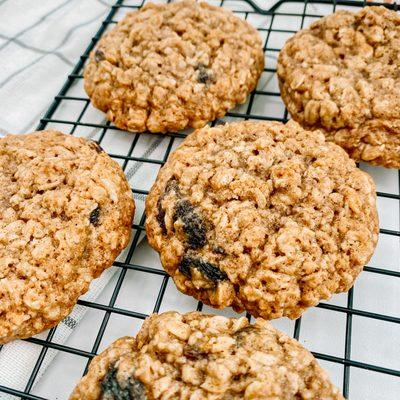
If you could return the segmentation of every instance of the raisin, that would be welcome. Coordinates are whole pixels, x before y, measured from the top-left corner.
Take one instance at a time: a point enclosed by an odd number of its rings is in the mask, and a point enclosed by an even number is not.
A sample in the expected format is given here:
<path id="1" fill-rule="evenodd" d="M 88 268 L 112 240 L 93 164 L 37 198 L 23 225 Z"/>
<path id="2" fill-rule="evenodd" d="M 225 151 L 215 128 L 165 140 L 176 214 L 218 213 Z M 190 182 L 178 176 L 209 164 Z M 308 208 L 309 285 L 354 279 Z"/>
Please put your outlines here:
<path id="1" fill-rule="evenodd" d="M 195 268 L 199 270 L 201 274 L 205 276 L 208 279 L 214 282 L 225 280 L 227 279 L 227 274 L 219 269 L 219 268 L 212 264 L 202 260 L 198 258 L 188 257 L 190 256 L 184 256 L 179 266 L 179 271 L 186 276 L 190 278 L 191 276 L 191 269 Z"/>
<path id="2" fill-rule="evenodd" d="M 165 192 L 164 196 L 172 191 L 176 193 L 179 198 L 180 193 L 178 184 L 175 178 L 171 178 L 167 183 L 166 185 Z"/>
<path id="3" fill-rule="evenodd" d="M 103 395 L 107 396 L 107 398 L 111 398 L 114 400 L 146 400 L 145 389 L 143 384 L 139 381 L 131 377 L 128 379 L 126 387 L 122 388 L 120 384 L 117 379 L 117 368 L 112 367 L 107 373 L 104 379 L 101 384 Z"/>
<path id="4" fill-rule="evenodd" d="M 206 358 L 208 357 L 207 353 L 201 351 L 197 348 L 193 346 L 187 345 L 186 345 L 183 350 L 183 354 L 186 358 L 190 360 L 195 361 Z"/>
<path id="5" fill-rule="evenodd" d="M 199 83 L 205 84 L 212 79 L 210 75 L 207 71 L 206 66 L 205 68 L 204 64 L 199 63 L 196 68 L 197 72 L 198 70 L 198 75 L 197 79 Z"/>
<path id="6" fill-rule="evenodd" d="M 99 62 L 105 59 L 105 55 L 103 51 L 99 49 L 98 48 L 95 52 L 94 56 L 94 60 L 97 62 Z"/>
<path id="7" fill-rule="evenodd" d="M 165 223 L 165 217 L 166 213 L 164 209 L 162 207 L 162 201 L 166 195 L 172 191 L 178 196 L 179 196 L 179 188 L 177 182 L 174 178 L 172 178 L 167 182 L 164 193 L 160 196 L 157 202 L 157 207 L 158 213 L 156 218 L 162 230 L 162 235 L 166 235 L 167 231 Z"/>
<path id="8" fill-rule="evenodd" d="M 146 399 L 145 389 L 143 383 L 131 377 L 130 376 L 128 384 L 131 397 L 131 400 L 146 400 L 147 398 Z"/>
<path id="9" fill-rule="evenodd" d="M 101 153 L 105 151 L 102 148 L 97 142 L 93 141 L 92 140 L 91 144 L 94 149 L 94 151 L 95 149 L 97 153 Z"/>
<path id="10" fill-rule="evenodd" d="M 198 81 L 203 84 L 206 84 L 207 82 L 210 78 L 206 71 L 204 70 L 200 70 L 198 76 Z"/>
<path id="11" fill-rule="evenodd" d="M 224 249 L 220 246 L 214 246 L 212 249 L 215 253 L 223 255 L 226 255 L 226 253 Z"/>
<path id="12" fill-rule="evenodd" d="M 157 217 L 156 217 L 160 227 L 161 227 L 162 231 L 162 234 L 165 235 L 167 234 L 167 231 L 165 223 L 165 217 L 166 213 L 162 206 L 161 201 L 162 203 L 162 198 L 160 197 L 157 202 L 157 206 L 158 212 Z"/>
<path id="13" fill-rule="evenodd" d="M 184 256 L 179 266 L 179 271 L 184 275 L 189 278 L 191 278 L 192 259 L 188 257 Z"/>
<path id="14" fill-rule="evenodd" d="M 221 271 L 219 268 L 214 265 L 210 263 L 199 260 L 200 262 L 198 267 L 199 271 L 209 279 L 212 281 L 217 281 L 226 280 L 227 276 L 225 272 Z"/>
<path id="15" fill-rule="evenodd" d="M 89 220 L 91 221 L 89 222 L 95 226 L 97 226 L 101 223 L 99 222 L 100 216 L 100 209 L 98 206 L 97 208 L 93 210 L 90 214 Z"/>
<path id="16" fill-rule="evenodd" d="M 194 249 L 200 248 L 204 246 L 206 242 L 206 226 L 201 216 L 196 211 L 194 206 L 189 201 L 182 199 L 178 184 L 175 178 L 171 178 L 167 183 L 163 194 L 159 198 L 157 202 L 157 220 L 164 236 L 167 232 L 165 221 L 166 212 L 162 207 L 162 202 L 166 195 L 173 192 L 177 198 L 173 218 L 174 221 L 181 219 L 183 223 L 183 230 L 187 238 L 187 244 L 189 248 Z"/>
<path id="17" fill-rule="evenodd" d="M 188 200 L 182 200 L 177 202 L 173 219 L 175 220 L 181 219 L 183 223 L 183 230 L 187 238 L 187 243 L 189 248 L 193 249 L 197 249 L 203 247 L 206 243 L 206 228 L 203 219 L 199 216 L 194 207 Z"/>

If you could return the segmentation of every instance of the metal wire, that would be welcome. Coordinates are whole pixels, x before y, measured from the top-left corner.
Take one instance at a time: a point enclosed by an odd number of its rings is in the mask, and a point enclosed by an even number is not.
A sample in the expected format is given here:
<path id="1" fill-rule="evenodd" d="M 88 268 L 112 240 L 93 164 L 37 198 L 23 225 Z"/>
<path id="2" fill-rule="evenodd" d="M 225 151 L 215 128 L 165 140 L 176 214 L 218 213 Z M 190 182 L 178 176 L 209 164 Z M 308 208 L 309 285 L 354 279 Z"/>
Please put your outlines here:
<path id="1" fill-rule="evenodd" d="M 132 257 L 139 242 L 140 235 L 144 231 L 145 216 L 143 213 L 138 224 L 133 225 L 134 237 L 124 261 L 117 261 L 113 264 L 119 268 L 117 281 L 108 304 L 79 300 L 78 304 L 89 309 L 104 311 L 104 316 L 91 350 L 85 351 L 52 341 L 56 328 L 51 329 L 46 339 L 31 338 L 26 341 L 43 347 L 23 392 L 0 385 L 0 393 L 7 393 L 23 399 L 46 400 L 51 399 L 32 395 L 31 391 L 48 350 L 53 349 L 87 359 L 86 369 L 90 361 L 97 353 L 111 316 L 115 314 L 142 320 L 146 318 L 148 314 L 116 307 L 116 302 L 127 272 L 131 270 L 153 275 L 161 276 L 162 280 L 152 312 L 158 312 L 163 301 L 169 278 L 165 271 L 132 262 Z M 100 145 L 106 137 L 110 129 L 120 131 L 109 123 L 82 122 L 90 103 L 88 98 L 69 94 L 71 87 L 82 79 L 82 69 L 89 54 L 107 27 L 117 22 L 114 18 L 120 9 L 138 9 L 145 1 L 138 5 L 125 4 L 126 0 L 118 0 L 111 8 L 109 13 L 79 60 L 51 105 L 38 125 L 38 130 L 45 129 L 48 124 L 70 126 L 70 134 L 74 134 L 78 128 L 90 127 L 100 129 L 98 142 Z M 345 343 L 342 357 L 321 353 L 313 352 L 317 358 L 344 366 L 343 381 L 343 394 L 347 397 L 349 393 L 352 368 L 359 368 L 393 376 L 400 377 L 400 370 L 387 368 L 382 366 L 351 359 L 353 316 L 358 316 L 369 319 L 385 321 L 392 324 L 400 324 L 400 318 L 393 316 L 353 308 L 354 288 L 349 291 L 346 306 L 338 306 L 321 302 L 317 307 L 328 311 L 346 314 Z M 366 3 L 348 0 L 280 0 L 268 10 L 262 8 L 252 0 L 241 0 L 236 3 L 246 3 L 250 7 L 246 12 L 231 6 L 234 1 L 230 0 L 229 4 L 231 9 L 246 19 L 250 16 L 263 15 L 271 17 L 268 24 L 257 29 L 266 35 L 264 51 L 278 55 L 280 49 L 270 46 L 271 33 L 292 34 L 296 31 L 273 27 L 276 16 L 296 17 L 300 18 L 300 28 L 304 25 L 307 18 L 318 18 L 324 16 L 309 12 L 309 4 L 323 4 L 332 6 L 331 13 L 339 6 L 362 7 Z M 181 133 L 171 133 L 161 136 L 169 138 L 166 152 L 161 159 L 134 156 L 133 153 L 141 135 L 135 133 L 131 146 L 126 154 L 109 154 L 114 158 L 122 161 L 122 168 L 126 170 L 128 163 L 134 161 L 145 164 L 163 165 L 167 159 L 177 138 L 186 137 Z M 227 113 L 227 117 L 239 119 L 271 120 L 286 121 L 288 116 L 286 108 L 282 114 L 271 116 L 256 114 L 253 110 L 255 96 L 265 96 L 276 97 L 280 96 L 279 91 L 258 89 L 251 94 L 245 112 L 232 111 Z M 66 101 L 81 104 L 81 111 L 76 119 L 61 119 L 53 117 L 61 105 Z M 391 279 L 400 279 L 400 272 L 377 267 L 365 266 L 364 271 Z M 289 3 L 303 3 L 302 11 L 298 13 L 292 12 L 279 12 L 281 6 Z M 378 192 L 378 197 L 392 199 L 400 203 L 400 194 Z M 380 234 L 400 237 L 400 231 L 380 228 Z M 293 336 L 298 339 L 301 334 L 301 318 L 295 322 Z M 148 191 L 133 188 L 131 192 L 142 195 L 147 195 Z M 264 73 L 275 74 L 277 69 L 266 66 Z M 228 0 L 220 0 L 220 5 L 224 7 Z M 388 5 L 384 6 L 397 10 L 397 5 Z M 196 310 L 202 310 L 203 305 L 199 302 Z M 398 179 L 400 185 L 400 171 Z"/>

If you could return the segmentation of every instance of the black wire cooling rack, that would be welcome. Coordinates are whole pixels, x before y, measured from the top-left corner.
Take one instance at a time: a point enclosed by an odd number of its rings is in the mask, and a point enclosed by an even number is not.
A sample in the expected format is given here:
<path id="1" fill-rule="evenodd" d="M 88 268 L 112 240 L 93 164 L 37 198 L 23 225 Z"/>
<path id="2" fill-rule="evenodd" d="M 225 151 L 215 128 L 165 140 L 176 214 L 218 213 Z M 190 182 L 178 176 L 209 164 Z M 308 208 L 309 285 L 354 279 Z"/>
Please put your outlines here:
<path id="1" fill-rule="evenodd" d="M 379 310 L 354 306 L 357 289 L 357 285 L 337 303 L 333 301 L 320 303 L 314 310 L 324 312 L 316 326 L 319 331 L 310 330 L 304 321 L 307 314 L 293 323 L 286 324 L 292 335 L 310 347 L 314 354 L 329 372 L 340 370 L 336 377 L 336 384 L 341 385 L 346 398 L 395 399 L 385 396 L 384 388 L 388 386 L 400 397 L 400 364 L 395 360 L 386 365 L 384 356 L 378 354 L 381 350 L 388 355 L 387 345 L 395 351 L 400 347 L 400 298 L 396 297 L 398 304 L 388 308 L 395 311 L 388 314 L 387 309 Z M 95 328 L 94 339 L 89 349 L 84 349 L 53 340 L 58 327 L 50 330 L 45 338 L 31 338 L 26 340 L 41 349 L 24 391 L 20 391 L 10 387 L 0 386 L 0 398 L 6 394 L 24 399 L 47 400 L 53 399 L 52 394 L 36 394 L 34 386 L 39 377 L 43 362 L 50 351 L 58 351 L 57 356 L 65 354 L 85 360 L 81 373 L 86 372 L 89 361 L 110 342 L 101 345 L 103 338 L 113 316 L 120 316 L 132 319 L 140 323 L 151 312 L 161 311 L 167 287 L 172 283 L 159 265 L 147 265 L 135 260 L 134 256 L 143 235 L 145 218 L 144 212 L 133 226 L 133 240 L 122 261 L 114 262 L 118 270 L 107 302 L 79 300 L 78 305 L 101 312 L 101 323 Z M 82 71 L 89 54 L 103 33 L 112 27 L 127 12 L 141 7 L 146 1 L 118 0 L 113 6 L 46 113 L 38 125 L 38 129 L 52 128 L 84 136 L 89 129 L 94 137 L 120 164 L 126 173 L 132 164 L 138 168 L 148 165 L 157 169 L 164 164 L 173 148 L 185 137 L 185 133 L 171 133 L 163 135 L 129 133 L 131 140 L 129 146 L 122 152 L 109 151 L 105 144 L 111 134 L 118 135 L 124 133 L 107 122 L 93 118 L 89 100 L 82 90 Z M 264 40 L 266 63 L 263 75 L 256 90 L 251 94 L 247 103 L 228 113 L 224 120 L 270 120 L 287 121 L 288 114 L 281 102 L 275 73 L 276 57 L 285 40 L 299 29 L 313 21 L 340 8 L 354 9 L 365 6 L 366 2 L 319 0 L 281 0 L 268 9 L 263 8 L 264 1 L 233 0 L 217 0 L 209 3 L 227 7 L 256 26 Z M 365 266 L 364 271 L 372 280 L 381 282 L 383 289 L 399 283 L 400 269 L 397 250 L 400 239 L 399 215 L 400 201 L 400 172 L 391 170 L 384 179 L 388 183 L 378 194 L 378 200 L 383 201 L 381 209 L 395 222 L 389 226 L 380 226 L 380 241 L 387 244 L 385 251 L 393 251 L 393 266 Z M 127 274 L 146 274 L 146 279 L 156 275 L 160 282 L 151 297 L 155 300 L 151 310 L 141 310 L 139 298 L 136 304 L 120 307 L 117 302 Z M 145 134 L 164 142 L 164 154 L 158 158 L 152 158 L 148 155 L 135 152 Z M 318 345 L 313 346 L 311 338 L 319 338 L 325 335 L 330 342 L 329 335 L 342 336 L 339 352 L 320 351 Z M 362 348 L 353 353 L 358 342 L 355 324 L 361 320 L 366 323 L 359 326 L 367 337 Z M 143 199 L 149 191 L 133 184 L 132 191 L 136 199 Z M 334 332 L 326 332 L 326 320 L 336 321 L 341 317 Z M 353 390 L 353 386 L 367 386 L 371 382 L 369 396 Z M 74 109 L 73 117 L 59 117 L 59 110 Z M 392 331 L 392 343 L 387 344 L 386 333 Z M 390 293 L 377 293 L 371 292 L 371 296 L 386 296 Z M 385 6 L 397 10 L 396 4 Z M 196 309 L 200 310 L 204 307 L 199 302 Z M 363 351 L 368 353 L 369 357 L 363 357 Z M 185 296 L 175 292 L 173 296 Z M 374 335 L 369 343 L 368 335 Z M 59 381 L 66 376 L 58 376 Z M 69 392 L 62 396 L 68 398 Z M 104 117 L 98 111 L 97 116 Z"/>

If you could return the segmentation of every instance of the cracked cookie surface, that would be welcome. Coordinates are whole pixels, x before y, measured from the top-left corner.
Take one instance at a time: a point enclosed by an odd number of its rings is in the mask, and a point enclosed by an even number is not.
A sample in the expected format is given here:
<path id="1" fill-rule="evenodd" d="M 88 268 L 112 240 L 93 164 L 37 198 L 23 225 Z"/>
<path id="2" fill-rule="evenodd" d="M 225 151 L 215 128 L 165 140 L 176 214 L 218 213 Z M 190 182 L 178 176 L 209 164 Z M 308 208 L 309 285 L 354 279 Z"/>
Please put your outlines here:
<path id="1" fill-rule="evenodd" d="M 128 13 L 116 27 L 102 38 L 91 55 L 84 72 L 85 88 L 94 106 L 105 112 L 108 119 L 118 127 L 126 130 L 160 132 L 175 131 L 190 127 L 198 128 L 204 126 L 207 122 L 223 116 L 226 112 L 237 104 L 245 102 L 248 94 L 253 90 L 263 69 L 264 59 L 260 35 L 250 24 L 234 15 L 231 11 L 203 3 L 186 0 L 169 4 L 147 4 L 138 11 Z"/>
<path id="2" fill-rule="evenodd" d="M 295 340 L 280 332 L 262 319 L 256 320 L 255 324 L 249 324 L 246 318 L 235 319 L 192 312 L 183 315 L 176 312 L 169 312 L 158 315 L 154 314 L 147 318 L 136 338 L 125 337 L 118 340 L 91 362 L 88 373 L 79 383 L 69 400 L 143 400 L 170 399 L 193 400 L 253 399 L 266 400 L 322 399 L 329 400 L 344 400 L 337 388 L 333 386 L 327 375 L 318 364 L 314 357 Z"/>
<path id="3" fill-rule="evenodd" d="M 217 308 L 231 306 L 238 311 L 247 310 L 253 315 L 269 319 L 284 316 L 298 318 L 304 310 L 335 293 L 347 291 L 370 258 L 376 245 L 378 234 L 375 186 L 370 176 L 357 168 L 342 148 L 325 140 L 323 133 L 305 131 L 293 120 L 285 125 L 277 122 L 243 122 L 202 128 L 189 135 L 171 156 L 159 174 L 146 200 L 146 227 L 149 244 L 159 253 L 163 267 L 172 277 L 179 290 Z M 190 204 L 182 209 L 181 204 Z"/>
<path id="4" fill-rule="evenodd" d="M 0 140 L 0 344 L 18 338 L 29 337 L 55 325 L 71 311 L 79 296 L 88 290 L 90 282 L 110 266 L 129 240 L 134 209 L 134 204 L 129 186 L 121 168 L 94 142 L 49 130 L 23 135 L 10 135 Z"/>
<path id="5" fill-rule="evenodd" d="M 292 117 L 307 128 L 321 129 L 328 140 L 335 142 L 344 148 L 352 158 L 391 168 L 400 168 L 400 14 L 382 7 L 366 7 L 357 13 L 342 10 L 316 21 L 308 28 L 300 31 L 287 41 L 279 56 L 277 71 L 280 83 L 281 95 Z"/>

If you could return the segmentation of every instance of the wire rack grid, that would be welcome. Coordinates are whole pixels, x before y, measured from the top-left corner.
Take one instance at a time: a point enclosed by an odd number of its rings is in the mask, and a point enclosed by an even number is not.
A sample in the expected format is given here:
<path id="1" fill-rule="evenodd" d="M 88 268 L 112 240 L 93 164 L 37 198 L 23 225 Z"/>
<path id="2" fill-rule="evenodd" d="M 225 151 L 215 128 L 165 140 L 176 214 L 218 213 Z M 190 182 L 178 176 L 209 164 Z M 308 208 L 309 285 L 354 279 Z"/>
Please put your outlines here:
<path id="1" fill-rule="evenodd" d="M 400 172 L 362 165 L 373 177 L 378 187 L 378 207 L 381 221 L 379 245 L 373 258 L 349 293 L 335 296 L 332 300 L 320 304 L 295 321 L 285 319 L 275 320 L 273 324 L 299 340 L 310 349 L 338 386 L 342 387 L 344 396 L 354 399 L 389 399 L 400 398 L 400 197 Z M 119 336 L 135 334 L 149 313 L 175 309 L 179 311 L 200 310 L 216 312 L 177 292 L 172 282 L 160 266 L 157 256 L 148 246 L 144 236 L 145 214 L 141 212 L 135 217 L 131 244 L 114 265 L 115 273 L 105 290 L 95 301 L 80 299 L 77 303 L 86 309 L 86 315 L 69 339 L 62 343 L 55 341 L 57 326 L 44 335 L 25 340 L 41 350 L 32 368 L 30 377 L 23 391 L 10 387 L 0 386 L 0 398 L 8 394 L 17 398 L 37 400 L 65 399 L 81 375 L 85 373 L 91 359 Z M 143 201 L 159 169 L 166 161 L 170 153 L 185 138 L 186 132 L 170 133 L 165 135 L 128 133 L 118 129 L 105 120 L 103 114 L 93 108 L 83 89 L 82 71 L 89 54 L 101 36 L 128 12 L 140 8 L 147 0 L 117 0 L 39 124 L 38 129 L 52 128 L 96 140 L 122 167 L 130 180 L 133 194 L 137 202 Z M 276 75 L 276 61 L 278 53 L 285 41 L 298 30 L 315 20 L 338 9 L 358 9 L 366 3 L 347 0 L 281 0 L 265 10 L 262 1 L 240 0 L 216 0 L 209 3 L 229 8 L 240 17 L 246 19 L 258 29 L 264 41 L 265 68 L 256 90 L 250 95 L 248 101 L 227 114 L 224 120 L 270 120 L 287 121 L 288 114 L 280 98 Z M 43 364 L 51 351 L 58 354 L 45 372 Z M 138 150 L 144 140 L 152 149 L 141 154 Z M 143 180 L 136 172 L 140 169 L 145 170 L 150 179 Z M 217 312 L 228 315 L 235 315 L 230 309 Z M 397 10 L 397 5 L 386 6 Z"/>

